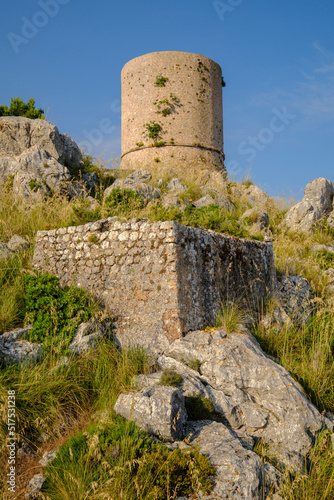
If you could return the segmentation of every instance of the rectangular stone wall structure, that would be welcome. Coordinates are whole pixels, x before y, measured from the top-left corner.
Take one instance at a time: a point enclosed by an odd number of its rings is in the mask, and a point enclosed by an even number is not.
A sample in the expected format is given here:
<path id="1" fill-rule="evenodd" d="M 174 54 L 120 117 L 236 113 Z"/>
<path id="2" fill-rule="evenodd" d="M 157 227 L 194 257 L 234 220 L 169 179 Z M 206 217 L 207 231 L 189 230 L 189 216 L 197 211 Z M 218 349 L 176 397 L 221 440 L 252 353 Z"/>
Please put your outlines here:
<path id="1" fill-rule="evenodd" d="M 155 354 L 164 352 L 172 341 L 183 336 L 188 331 L 201 329 L 213 324 L 221 303 L 227 300 L 242 299 L 250 303 L 271 294 L 275 284 L 275 270 L 273 249 L 271 243 L 247 240 L 196 228 L 187 227 L 175 222 L 163 222 L 149 223 L 145 220 L 120 223 L 115 217 L 83 225 L 38 232 L 33 261 L 33 268 L 59 276 L 62 285 L 72 284 L 88 290 L 101 300 L 117 321 L 117 338 L 121 345 L 141 345 Z"/>

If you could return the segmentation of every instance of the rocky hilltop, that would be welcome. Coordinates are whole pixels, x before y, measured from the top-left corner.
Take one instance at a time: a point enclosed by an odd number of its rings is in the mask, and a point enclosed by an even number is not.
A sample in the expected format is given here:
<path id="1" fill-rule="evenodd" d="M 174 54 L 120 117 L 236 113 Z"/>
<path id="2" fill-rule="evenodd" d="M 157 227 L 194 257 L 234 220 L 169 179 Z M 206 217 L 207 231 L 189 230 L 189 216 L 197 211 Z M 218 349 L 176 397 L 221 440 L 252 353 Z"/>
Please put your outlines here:
<path id="1" fill-rule="evenodd" d="M 16 386 L 18 405 L 33 413 L 33 403 L 28 399 L 36 376 L 48 390 L 31 399 L 42 402 L 51 394 L 58 403 L 49 415 L 21 416 L 18 425 L 18 465 L 24 473 L 16 491 L 28 498 L 58 498 L 52 488 L 62 483 L 73 493 L 72 480 L 66 483 L 58 470 L 79 448 L 78 463 L 93 464 L 99 475 L 85 483 L 84 492 L 91 491 L 90 498 L 115 498 L 102 472 L 103 467 L 112 478 L 131 461 L 131 475 L 148 453 L 119 461 L 123 437 L 111 438 L 116 427 L 131 420 L 151 438 L 135 438 L 149 447 L 167 445 L 165 452 L 191 458 L 197 480 L 178 482 L 173 493 L 161 493 L 160 498 L 243 499 L 295 498 L 288 493 L 312 481 L 318 449 L 333 468 L 333 421 L 332 372 L 334 327 L 331 319 L 334 272 L 334 183 L 321 177 L 307 184 L 303 201 L 287 209 L 250 182 L 230 183 L 218 172 L 205 169 L 195 177 L 168 177 L 150 171 L 114 172 L 114 177 L 93 165 L 85 169 L 81 152 L 73 140 L 45 121 L 14 117 L 0 118 L 1 220 L 10 199 L 13 205 L 1 233 L 0 268 L 3 287 L 18 312 L 6 318 L 0 308 L 0 358 L 3 387 Z M 87 400 L 80 399 L 86 389 L 77 390 L 67 385 L 79 375 L 91 389 Z M 203 478 L 198 468 L 199 451 L 216 470 Z M 73 398 L 85 408 L 85 416 L 96 426 L 89 430 L 80 409 L 71 407 Z M 137 365 L 124 375 L 124 366 L 132 363 L 135 355 Z M 22 375 L 28 380 L 23 396 Z M 313 498 L 330 498 L 315 491 Z M 127 481 L 136 485 L 140 474 Z M 330 482 L 322 481 L 331 496 Z M 320 383 L 319 394 L 316 388 L 316 373 Z M 9 266 L 18 270 L 8 276 Z"/>

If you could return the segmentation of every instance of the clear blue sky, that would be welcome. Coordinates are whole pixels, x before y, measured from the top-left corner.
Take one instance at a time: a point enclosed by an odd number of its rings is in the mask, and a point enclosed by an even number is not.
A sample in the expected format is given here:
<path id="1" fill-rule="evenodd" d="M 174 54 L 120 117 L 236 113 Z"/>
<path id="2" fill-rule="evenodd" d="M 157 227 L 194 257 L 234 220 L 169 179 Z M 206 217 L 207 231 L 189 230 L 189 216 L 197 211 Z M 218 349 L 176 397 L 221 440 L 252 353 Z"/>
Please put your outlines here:
<path id="1" fill-rule="evenodd" d="M 306 183 L 320 176 L 334 180 L 334 0 L 171 0 L 163 2 L 144 0 L 115 2 L 108 0 L 12 0 L 0 2 L 0 61 L 1 67 L 0 104 L 9 104 L 11 97 L 36 98 L 36 106 L 44 108 L 48 120 L 57 125 L 61 133 L 67 133 L 79 143 L 85 141 L 86 151 L 96 156 L 103 155 L 107 159 L 120 154 L 121 95 L 120 74 L 123 65 L 130 59 L 153 51 L 176 50 L 198 53 L 210 57 L 221 65 L 227 86 L 224 90 L 224 133 L 226 161 L 230 175 L 239 178 L 250 172 L 254 182 L 273 196 L 284 194 L 300 198 Z M 108 119 L 108 127 L 101 131 L 101 121 Z"/>

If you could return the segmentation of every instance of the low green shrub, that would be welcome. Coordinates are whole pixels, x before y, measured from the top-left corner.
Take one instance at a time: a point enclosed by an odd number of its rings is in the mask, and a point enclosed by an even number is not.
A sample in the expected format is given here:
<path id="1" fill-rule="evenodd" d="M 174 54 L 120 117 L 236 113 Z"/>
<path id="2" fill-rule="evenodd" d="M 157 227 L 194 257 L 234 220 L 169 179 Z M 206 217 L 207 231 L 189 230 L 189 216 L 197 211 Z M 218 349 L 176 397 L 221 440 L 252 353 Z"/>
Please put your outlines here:
<path id="1" fill-rule="evenodd" d="M 96 306 L 87 291 L 72 286 L 62 288 L 59 284 L 59 278 L 48 274 L 41 274 L 37 272 L 33 275 L 27 273 L 24 277 L 25 305 L 25 323 L 31 323 L 33 327 L 30 333 L 30 341 L 42 344 L 45 355 L 51 350 L 60 354 L 64 354 L 68 352 L 68 347 L 74 336 L 76 330 L 81 322 L 88 321 L 94 314 L 96 310 Z"/>
<path id="2" fill-rule="evenodd" d="M 164 370 L 161 376 L 159 384 L 161 385 L 172 386 L 176 387 L 182 383 L 183 379 L 181 375 L 179 374 L 174 370 L 170 369 L 165 369 L 167 370 Z"/>
<path id="3" fill-rule="evenodd" d="M 127 189 L 122 189 L 118 187 L 113 189 L 110 195 L 106 198 L 105 203 L 105 211 L 107 216 L 111 216 L 124 215 L 129 214 L 130 216 L 133 211 L 139 210 L 143 208 L 145 204 L 142 197 L 134 191 Z"/>

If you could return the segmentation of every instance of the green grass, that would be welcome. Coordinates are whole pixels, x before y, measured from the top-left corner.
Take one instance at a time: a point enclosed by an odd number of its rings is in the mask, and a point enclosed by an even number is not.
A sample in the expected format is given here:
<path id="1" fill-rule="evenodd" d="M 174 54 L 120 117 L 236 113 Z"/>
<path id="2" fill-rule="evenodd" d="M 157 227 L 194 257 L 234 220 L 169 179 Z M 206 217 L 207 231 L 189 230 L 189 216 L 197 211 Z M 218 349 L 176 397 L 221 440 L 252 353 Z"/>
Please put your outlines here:
<path id="1" fill-rule="evenodd" d="M 225 329 L 227 333 L 232 333 L 238 331 L 242 325 L 247 315 L 245 311 L 235 302 L 228 301 L 224 304 L 222 304 L 217 314 L 216 322 L 214 326 L 216 328 L 221 328 Z"/>
<path id="2" fill-rule="evenodd" d="M 307 395 L 320 411 L 326 410 L 334 412 L 334 323 L 333 306 L 328 305 L 319 309 L 307 326 L 286 328 L 279 331 L 274 327 L 266 330 L 257 329 L 254 333 L 264 350 L 269 354 L 279 359 L 281 363 L 303 387 Z"/>
<path id="3" fill-rule="evenodd" d="M 159 383 L 161 385 L 169 386 L 173 386 L 176 387 L 182 383 L 183 379 L 183 377 L 174 370 L 170 369 L 167 369 L 163 371 Z"/>
<path id="4" fill-rule="evenodd" d="M 70 441 L 60 448 L 58 456 L 45 470 L 46 481 L 43 487 L 42 491 L 54 500 L 102 498 L 99 495 L 112 495 L 106 498 L 125 498 L 129 500 L 169 499 L 174 495 L 188 495 L 198 491 L 198 485 L 206 493 L 210 493 L 211 487 L 209 475 L 214 473 L 215 469 L 209 463 L 208 459 L 194 450 L 184 453 L 179 450 L 169 451 L 165 445 L 153 442 L 146 434 L 138 429 L 134 423 L 125 421 L 120 417 L 114 415 L 112 423 L 103 426 L 95 424 L 86 430 L 72 437 Z"/>

